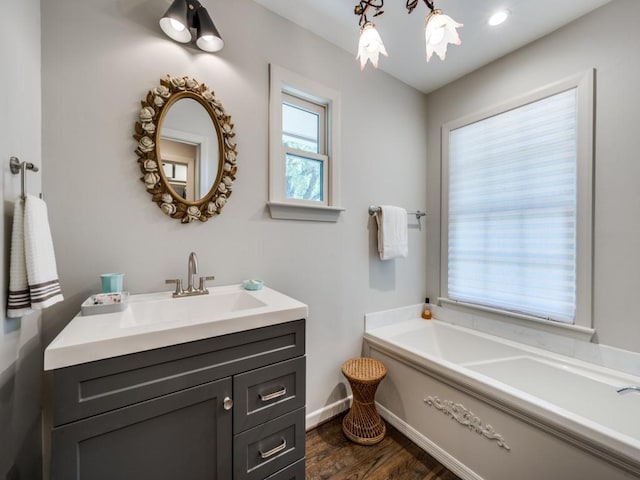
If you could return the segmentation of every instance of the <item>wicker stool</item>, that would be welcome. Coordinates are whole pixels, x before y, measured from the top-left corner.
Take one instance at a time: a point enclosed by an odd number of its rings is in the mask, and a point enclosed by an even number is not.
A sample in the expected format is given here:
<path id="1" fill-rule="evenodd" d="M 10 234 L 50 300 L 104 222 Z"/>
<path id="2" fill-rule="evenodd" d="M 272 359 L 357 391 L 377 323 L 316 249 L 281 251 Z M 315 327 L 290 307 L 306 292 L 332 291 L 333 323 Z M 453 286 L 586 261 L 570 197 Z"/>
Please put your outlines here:
<path id="1" fill-rule="evenodd" d="M 374 402 L 375 393 L 380 382 L 386 376 L 386 369 L 382 363 L 372 358 L 354 358 L 345 362 L 342 366 L 342 372 L 349 382 L 353 393 L 353 400 L 351 408 L 343 420 L 342 427 L 345 436 L 353 442 L 364 445 L 371 445 L 381 442 L 386 432 L 386 426 L 376 410 Z"/>

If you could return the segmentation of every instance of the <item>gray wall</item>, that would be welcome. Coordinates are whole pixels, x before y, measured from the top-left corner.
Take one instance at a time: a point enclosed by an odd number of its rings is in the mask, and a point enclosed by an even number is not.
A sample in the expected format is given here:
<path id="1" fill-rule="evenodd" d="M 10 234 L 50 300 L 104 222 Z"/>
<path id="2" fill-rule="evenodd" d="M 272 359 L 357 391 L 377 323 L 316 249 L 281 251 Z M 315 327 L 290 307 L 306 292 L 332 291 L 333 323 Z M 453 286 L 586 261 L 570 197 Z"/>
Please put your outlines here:
<path id="1" fill-rule="evenodd" d="M 377 259 L 374 241 L 376 230 L 366 210 L 370 203 L 394 204 L 413 209 L 425 209 L 426 145 L 426 112 L 424 95 L 379 71 L 360 72 L 356 58 L 248 0 L 208 0 L 204 2 L 226 42 L 225 48 L 215 56 L 190 49 L 166 39 L 157 25 L 169 1 L 57 0 L 42 3 L 43 155 L 48 170 L 43 179 L 65 301 L 44 312 L 45 340 L 50 341 L 78 311 L 81 302 L 100 288 L 98 274 L 110 271 L 125 271 L 125 288 L 134 293 L 167 290 L 163 280 L 186 275 L 188 252 L 197 251 L 201 273 L 216 275 L 215 285 L 236 284 L 247 278 L 262 278 L 269 286 L 309 304 L 310 313 L 307 328 L 308 413 L 346 396 L 340 367 L 344 359 L 360 354 L 364 313 L 420 302 L 425 293 L 426 228 L 409 230 L 409 258 L 382 263 Z M 234 121 L 238 145 L 238 173 L 233 195 L 221 215 L 204 223 L 184 225 L 162 214 L 142 185 L 132 135 L 141 100 L 167 74 L 191 76 L 213 88 Z M 342 180 L 344 213 L 338 223 L 271 220 L 266 208 L 268 155 L 268 64 L 272 62 L 342 92 Z"/>
<path id="2" fill-rule="evenodd" d="M 440 205 L 440 128 L 442 124 L 578 72 L 596 67 L 595 193 L 594 272 L 594 323 L 598 342 L 634 351 L 640 351 L 640 323 L 635 303 L 640 287 L 640 256 L 637 249 L 640 244 L 640 191 L 638 187 L 640 175 L 640 141 L 638 115 L 640 100 L 637 81 L 640 77 L 640 30 L 636 27 L 640 15 L 640 3 L 636 0 L 617 0 L 536 42 L 428 95 L 428 153 L 427 180 L 428 210 L 432 215 L 431 228 L 427 231 L 428 251 L 427 284 L 430 295 L 436 297 L 440 291 L 440 240 L 439 219 Z"/>
<path id="3" fill-rule="evenodd" d="M 40 0 L 22 0 L 18 2 L 3 2 L 3 26 L 0 30 L 0 58 L 3 64 L 0 79 L 0 159 L 2 163 L 0 242 L 1 248 L 0 303 L 3 309 L 0 330 L 0 479 L 39 479 L 41 469 L 40 452 L 41 438 L 40 427 L 42 356 L 40 333 L 40 315 L 32 314 L 19 320 L 6 318 L 5 312 L 8 283 L 9 247 L 14 204 L 20 193 L 20 178 L 9 171 L 9 157 L 14 156 L 41 165 L 41 129 Z M 29 193 L 37 194 L 40 190 L 41 173 L 30 173 L 27 181 Z"/>

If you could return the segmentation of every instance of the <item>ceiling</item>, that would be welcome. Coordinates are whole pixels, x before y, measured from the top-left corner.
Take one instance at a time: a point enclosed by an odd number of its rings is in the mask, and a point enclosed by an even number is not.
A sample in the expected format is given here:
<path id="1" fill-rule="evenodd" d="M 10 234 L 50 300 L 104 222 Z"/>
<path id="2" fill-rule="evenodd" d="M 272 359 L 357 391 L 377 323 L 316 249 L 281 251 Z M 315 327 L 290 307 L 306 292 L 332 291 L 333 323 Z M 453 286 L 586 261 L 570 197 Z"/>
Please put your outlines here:
<path id="1" fill-rule="evenodd" d="M 428 93 L 472 71 L 553 31 L 581 16 L 607 3 L 612 0 L 435 0 L 435 6 L 464 26 L 458 30 L 462 41 L 462 46 L 449 46 L 444 63 L 435 54 L 429 62 L 425 62 L 424 20 L 429 11 L 428 7 L 421 1 L 411 15 L 407 14 L 404 0 L 387 0 L 384 5 L 384 14 L 374 19 L 389 56 L 380 58 L 378 68 L 419 90 Z M 253 0 L 259 4 L 353 54 L 355 67 L 359 64 L 355 60 L 359 35 L 358 18 L 353 12 L 358 0 Z M 507 21 L 500 26 L 490 27 L 486 21 L 495 11 L 506 8 L 512 13 Z M 371 21 L 375 10 L 369 9 L 368 17 Z M 368 64 L 367 69 L 373 68 Z"/>

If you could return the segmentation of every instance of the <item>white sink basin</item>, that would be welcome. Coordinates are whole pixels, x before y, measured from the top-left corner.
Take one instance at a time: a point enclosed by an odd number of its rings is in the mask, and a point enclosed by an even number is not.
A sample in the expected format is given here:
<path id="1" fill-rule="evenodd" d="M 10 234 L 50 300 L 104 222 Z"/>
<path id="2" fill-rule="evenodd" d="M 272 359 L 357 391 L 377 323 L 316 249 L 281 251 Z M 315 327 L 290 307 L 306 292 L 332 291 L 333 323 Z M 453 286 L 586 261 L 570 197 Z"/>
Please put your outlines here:
<path id="1" fill-rule="evenodd" d="M 49 370 L 186 342 L 282 323 L 307 317 L 308 311 L 307 305 L 271 289 L 265 287 L 257 291 L 247 291 L 238 285 L 211 288 L 208 295 L 172 298 L 172 292 L 164 292 L 131 296 L 128 308 L 120 312 L 87 316 L 77 315 L 51 343 L 45 350 L 44 369 Z"/>
<path id="2" fill-rule="evenodd" d="M 157 324 L 166 322 L 187 321 L 194 323 L 216 320 L 232 316 L 236 318 L 245 311 L 268 306 L 265 302 L 244 290 L 236 291 L 223 291 L 212 289 L 208 295 L 174 298 L 170 295 L 162 295 L 162 298 L 131 302 L 129 315 L 124 315 L 122 327 L 132 327 L 150 324 Z"/>

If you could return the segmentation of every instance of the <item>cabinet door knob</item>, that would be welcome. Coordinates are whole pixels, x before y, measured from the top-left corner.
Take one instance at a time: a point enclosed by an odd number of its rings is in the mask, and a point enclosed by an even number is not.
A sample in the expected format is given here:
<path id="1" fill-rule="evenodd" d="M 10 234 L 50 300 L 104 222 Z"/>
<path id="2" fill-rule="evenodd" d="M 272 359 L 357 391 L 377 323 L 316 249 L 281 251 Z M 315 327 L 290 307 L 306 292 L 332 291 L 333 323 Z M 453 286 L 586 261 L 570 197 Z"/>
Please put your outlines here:
<path id="1" fill-rule="evenodd" d="M 229 397 L 225 397 L 223 401 L 223 408 L 226 410 L 230 410 L 233 406 L 233 400 Z"/>

